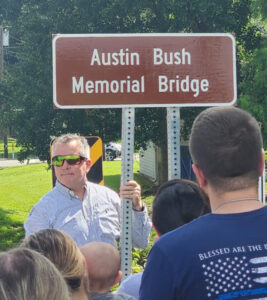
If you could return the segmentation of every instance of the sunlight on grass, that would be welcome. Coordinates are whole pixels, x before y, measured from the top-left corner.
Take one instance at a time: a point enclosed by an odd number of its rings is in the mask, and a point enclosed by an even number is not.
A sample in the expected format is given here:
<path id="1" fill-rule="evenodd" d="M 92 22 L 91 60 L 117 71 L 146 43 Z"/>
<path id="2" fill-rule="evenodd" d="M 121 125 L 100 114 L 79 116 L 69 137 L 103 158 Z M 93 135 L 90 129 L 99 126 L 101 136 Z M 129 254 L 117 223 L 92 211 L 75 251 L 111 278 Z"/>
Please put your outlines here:
<path id="1" fill-rule="evenodd" d="M 36 165 L 32 164 L 34 165 L 30 165 L 8 168 L 0 169 L 0 175 L 1 179 L 0 184 L 0 208 L 4 208 L 4 209 L 15 213 L 12 213 L 12 219 L 23 222 L 26 218 L 32 206 L 46 193 L 47 193 L 52 186 L 51 175 L 51 170 L 47 171 L 47 164 L 40 164 Z"/>
<path id="2" fill-rule="evenodd" d="M 51 188 L 51 171 L 47 171 L 47 164 L 39 164 L 37 165 L 30 165 L 8 168 L 4 168 L 0 169 L 0 246 L 0 250 L 4 250 L 19 242 L 24 236 L 23 223 L 27 217 L 31 208 L 40 198 L 43 195 Z"/>

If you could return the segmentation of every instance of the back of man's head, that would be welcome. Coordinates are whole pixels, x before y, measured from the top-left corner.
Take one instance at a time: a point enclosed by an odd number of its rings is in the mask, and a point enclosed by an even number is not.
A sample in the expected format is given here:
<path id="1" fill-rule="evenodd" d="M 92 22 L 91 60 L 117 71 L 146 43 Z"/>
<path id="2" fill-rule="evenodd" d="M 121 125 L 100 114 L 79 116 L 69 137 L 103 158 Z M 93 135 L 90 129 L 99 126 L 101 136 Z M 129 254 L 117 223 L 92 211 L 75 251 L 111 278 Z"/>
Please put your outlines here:
<path id="1" fill-rule="evenodd" d="M 109 291 L 111 287 L 121 279 L 120 262 L 121 262 L 120 255 L 119 251 L 113 246 L 109 244 L 102 242 L 91 242 L 79 248 L 84 256 L 87 264 L 89 280 L 90 282 L 90 291 L 95 292 L 101 293 Z"/>
<path id="2" fill-rule="evenodd" d="M 204 110 L 195 120 L 192 129 L 190 139 L 190 151 L 193 161 L 202 171 L 207 181 L 212 185 L 223 190 L 230 191 L 251 187 L 257 184 L 260 171 L 262 147 L 262 139 L 260 129 L 256 120 L 248 113 L 240 109 L 233 107 L 214 107 Z"/>

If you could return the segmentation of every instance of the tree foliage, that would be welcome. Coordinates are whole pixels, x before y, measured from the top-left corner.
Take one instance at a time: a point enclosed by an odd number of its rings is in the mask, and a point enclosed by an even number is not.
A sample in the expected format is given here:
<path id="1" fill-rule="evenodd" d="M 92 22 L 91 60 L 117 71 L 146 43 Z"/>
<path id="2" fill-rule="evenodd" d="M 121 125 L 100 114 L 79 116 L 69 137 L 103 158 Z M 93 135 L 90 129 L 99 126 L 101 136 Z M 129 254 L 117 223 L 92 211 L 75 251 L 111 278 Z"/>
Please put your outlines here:
<path id="1" fill-rule="evenodd" d="M 230 32 L 236 36 L 238 47 L 238 72 L 243 66 L 245 61 L 252 57 L 254 49 L 259 47 L 261 39 L 261 31 L 252 21 L 252 13 L 251 4 L 255 4 L 255 0 L 193 0 L 189 1 L 185 0 L 145 0 L 141 1 L 119 0 L 26 0 L 5 0 L 0 3 L 0 20 L 5 26 L 9 26 L 11 41 L 10 47 L 4 55 L 9 58 L 5 65 L 5 80 L 1 84 L 1 100 L 6 106 L 1 112 L 13 127 L 13 131 L 19 143 L 23 148 L 22 159 L 29 154 L 34 154 L 43 159 L 47 158 L 50 137 L 65 132 L 79 132 L 86 135 L 100 135 L 105 141 L 119 139 L 120 133 L 121 113 L 120 109 L 108 110 L 54 110 L 52 104 L 52 82 L 51 39 L 53 33 L 90 33 L 179 32 Z M 143 146 L 150 138 L 159 146 L 166 145 L 166 110 L 162 108 L 155 109 L 137 109 L 136 116 L 136 145 Z M 181 109 L 182 117 L 184 121 L 183 135 L 186 136 L 190 130 L 192 121 L 200 109 Z M 243 90 L 243 103 L 252 101 Z M 240 81 L 249 77 L 245 70 L 243 75 L 238 77 Z"/>
<path id="2" fill-rule="evenodd" d="M 243 82 L 241 83 L 240 106 L 244 109 L 250 111 L 256 118 L 260 123 L 262 131 L 264 144 L 266 148 L 267 144 L 267 81 L 267 40 L 264 40 L 261 47 L 258 48 L 253 55 L 250 61 L 247 62 L 242 70 Z"/>
<path id="3" fill-rule="evenodd" d="M 266 95 L 267 87 L 267 42 L 266 38 L 267 22 L 267 2 L 262 0 L 253 0 L 251 5 L 253 17 L 252 21 L 254 25 L 258 27 L 261 35 L 265 37 L 257 46 L 254 51 L 243 60 L 240 74 L 241 78 L 239 104 L 242 108 L 251 112 L 260 123 L 263 137 L 264 146 L 267 147 L 267 93 Z"/>

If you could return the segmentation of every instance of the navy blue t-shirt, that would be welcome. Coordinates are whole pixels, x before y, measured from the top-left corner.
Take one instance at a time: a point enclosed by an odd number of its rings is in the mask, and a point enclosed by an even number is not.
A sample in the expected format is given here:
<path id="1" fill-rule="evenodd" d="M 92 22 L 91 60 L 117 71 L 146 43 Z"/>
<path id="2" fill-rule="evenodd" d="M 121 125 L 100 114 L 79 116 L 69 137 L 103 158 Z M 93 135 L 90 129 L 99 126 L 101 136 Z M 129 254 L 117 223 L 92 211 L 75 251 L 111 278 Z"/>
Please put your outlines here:
<path id="1" fill-rule="evenodd" d="M 140 300 L 158 300 L 179 299 L 183 300 L 238 299 L 267 299 L 267 207 L 249 212 L 233 214 L 207 214 L 161 237 L 150 252 L 142 279 L 140 294 Z"/>

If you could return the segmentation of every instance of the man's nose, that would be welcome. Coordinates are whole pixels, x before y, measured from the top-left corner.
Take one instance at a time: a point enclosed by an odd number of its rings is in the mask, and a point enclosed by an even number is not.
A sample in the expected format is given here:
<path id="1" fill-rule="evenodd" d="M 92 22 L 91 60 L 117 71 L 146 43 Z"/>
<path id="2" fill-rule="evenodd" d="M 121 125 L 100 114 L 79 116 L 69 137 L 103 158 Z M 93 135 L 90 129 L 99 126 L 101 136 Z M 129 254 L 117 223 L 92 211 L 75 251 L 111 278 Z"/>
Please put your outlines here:
<path id="1" fill-rule="evenodd" d="M 71 166 L 66 162 L 68 161 L 64 160 L 63 163 L 62 167 L 67 169 L 68 168 Z"/>

